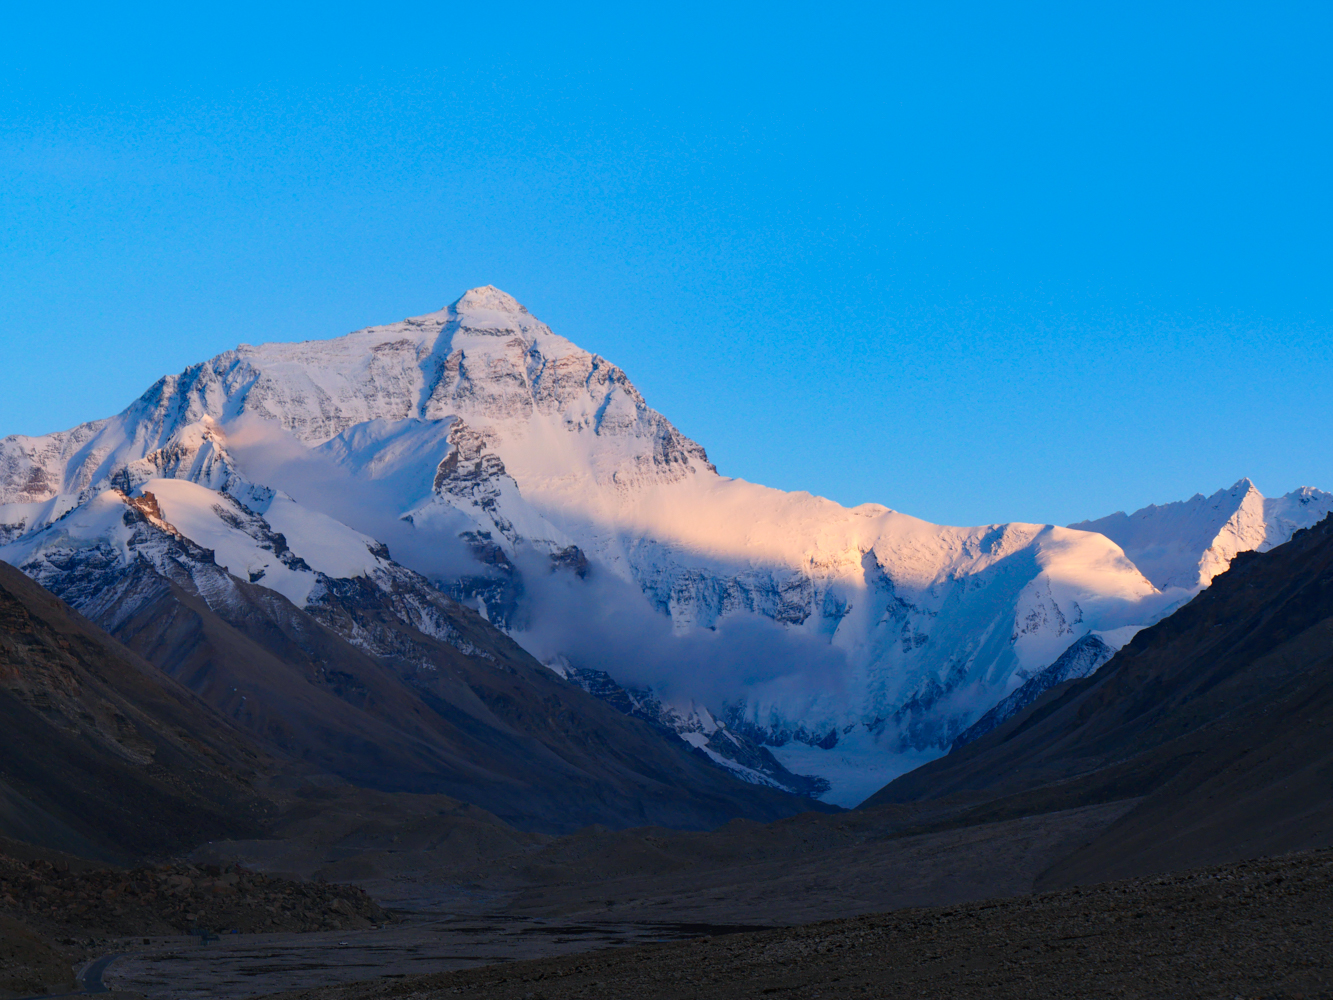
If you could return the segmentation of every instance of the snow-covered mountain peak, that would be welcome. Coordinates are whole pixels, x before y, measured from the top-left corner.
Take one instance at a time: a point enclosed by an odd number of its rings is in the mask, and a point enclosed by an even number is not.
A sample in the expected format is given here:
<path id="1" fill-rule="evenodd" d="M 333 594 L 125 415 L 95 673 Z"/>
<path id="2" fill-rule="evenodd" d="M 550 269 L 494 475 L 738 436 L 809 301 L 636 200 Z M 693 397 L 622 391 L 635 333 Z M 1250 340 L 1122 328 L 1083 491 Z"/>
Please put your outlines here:
<path id="1" fill-rule="evenodd" d="M 1310 486 L 1303 486 L 1290 492 L 1280 499 L 1304 506 L 1320 502 L 1330 495 L 1326 492 Z"/>
<path id="2" fill-rule="evenodd" d="M 485 285 L 468 290 L 450 308 L 459 315 L 489 312 L 529 315 L 528 310 L 509 294 L 491 285 Z"/>
<path id="3" fill-rule="evenodd" d="M 1219 503 L 1219 498 L 1224 495 L 1228 498 L 1235 500 L 1238 504 L 1244 502 L 1244 498 L 1256 496 L 1262 497 L 1262 494 L 1252 480 L 1248 477 L 1241 477 L 1230 487 L 1215 494 L 1209 499 L 1216 507 Z M 1222 505 L 1226 503 L 1225 499 L 1221 501 Z"/>
<path id="4" fill-rule="evenodd" d="M 1306 488 L 1269 502 L 1247 478 L 1216 494 L 1067 527 L 1020 523 L 946 528 L 871 503 L 848 509 L 827 499 L 719 476 L 700 447 L 649 406 L 621 368 L 552 331 L 507 293 L 482 285 L 435 312 L 325 340 L 242 346 L 161 380 L 119 415 L 61 433 L 0 439 L 0 547 L 41 579 L 55 580 L 68 560 L 153 558 L 166 572 L 180 537 L 199 547 L 212 571 L 282 593 L 299 606 L 314 607 L 334 584 L 395 592 L 413 569 L 507 629 L 544 662 L 566 662 L 578 676 L 608 678 L 716 716 L 792 756 L 788 767 L 820 769 L 801 754 L 937 752 L 991 704 L 1046 667 L 1083 636 L 1147 624 L 1213 578 L 1239 550 L 1274 545 L 1333 508 L 1333 495 Z M 388 544 L 408 569 L 390 562 Z"/>
<path id="5" fill-rule="evenodd" d="M 652 409 L 620 368 L 551 331 L 512 297 L 491 285 L 469 290 L 447 309 L 327 340 L 245 346 L 162 380 L 121 415 L 80 431 L 0 443 L 0 486 L 18 502 L 4 519 L 8 538 L 27 536 L 108 485 L 152 491 L 170 523 L 216 552 L 233 571 L 303 599 L 312 574 L 228 541 L 214 508 L 245 521 L 228 500 L 173 487 L 167 480 L 183 480 L 232 497 L 305 551 L 310 569 L 345 578 L 378 571 L 364 537 L 337 545 L 338 565 L 317 564 L 316 536 L 340 537 L 336 525 L 321 522 L 299 546 L 308 518 L 283 519 L 291 500 L 260 498 L 228 450 L 228 434 L 249 435 L 244 449 L 303 445 L 356 481 L 374 482 L 375 515 L 356 524 L 405 523 L 422 557 L 466 544 L 493 594 L 516 591 L 501 578 L 537 558 L 575 571 L 574 579 L 614 579 L 628 587 L 623 614 L 659 615 L 671 634 L 710 636 L 723 627 L 789 637 L 791 652 L 763 657 L 770 672 L 838 671 L 827 692 L 794 681 L 764 694 L 764 724 L 820 729 L 877 724 L 903 710 L 919 714 L 947 694 L 976 686 L 1003 688 L 1014 669 L 1041 667 L 1083 631 L 1139 622 L 1159 596 L 1116 547 L 1100 537 L 1032 524 L 945 529 L 870 503 L 850 510 L 830 501 L 718 476 L 702 449 Z M 591 589 L 566 596 L 573 605 L 604 616 L 605 595 Z M 760 694 L 740 685 L 722 695 L 734 704 Z M 296 441 L 270 444 L 264 428 L 280 428 Z M 697 661 L 703 651 L 685 645 L 677 655 Z M 748 646 L 735 654 L 738 665 L 757 656 Z"/>
<path id="6" fill-rule="evenodd" d="M 1150 505 L 1126 516 L 1122 511 L 1094 521 L 1084 521 L 1069 527 L 1102 533 L 1120 545 L 1131 560 L 1158 588 L 1177 587 L 1196 589 L 1207 586 L 1215 576 L 1226 570 L 1237 553 L 1249 550 L 1264 551 L 1287 540 L 1296 529 L 1313 524 L 1333 509 L 1333 495 L 1307 487 L 1272 500 L 1264 497 L 1250 478 L 1244 476 L 1231 487 L 1207 496 L 1198 494 L 1185 501 L 1160 505 Z"/>

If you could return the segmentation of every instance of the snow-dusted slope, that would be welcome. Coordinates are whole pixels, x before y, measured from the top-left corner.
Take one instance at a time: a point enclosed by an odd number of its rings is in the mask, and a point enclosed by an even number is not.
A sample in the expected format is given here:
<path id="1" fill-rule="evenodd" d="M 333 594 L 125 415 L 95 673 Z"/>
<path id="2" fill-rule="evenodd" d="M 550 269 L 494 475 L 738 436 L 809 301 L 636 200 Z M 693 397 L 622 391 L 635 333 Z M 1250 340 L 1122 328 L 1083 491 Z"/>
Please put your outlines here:
<path id="1" fill-rule="evenodd" d="M 1215 576 L 1226 569 L 1237 553 L 1250 550 L 1265 551 L 1290 539 L 1295 530 L 1313 525 L 1333 510 L 1333 495 L 1307 486 L 1275 499 L 1265 499 L 1248 478 L 1208 497 L 1198 494 L 1186 501 L 1145 507 L 1128 516 L 1122 512 L 1069 526 L 1074 529 L 1099 532 L 1116 542 L 1156 587 L 1182 587 L 1192 589 L 1208 585 Z"/>
<path id="2" fill-rule="evenodd" d="M 603 671 L 625 688 L 654 691 L 687 735 L 704 714 L 739 740 L 709 737 L 708 749 L 742 742 L 791 747 L 807 770 L 850 768 L 818 755 L 840 745 L 847 761 L 938 754 L 974 719 L 1088 633 L 1150 623 L 1197 585 L 1192 553 L 1217 548 L 1216 512 L 1118 539 L 1114 525 L 1085 531 L 1031 523 L 944 528 L 871 504 L 849 509 L 808 493 L 786 493 L 718 474 L 701 448 L 651 409 L 620 369 L 550 331 L 507 294 L 486 286 L 435 313 L 325 341 L 240 347 L 159 382 L 122 414 L 56 435 L 0 440 L 0 540 L 21 562 L 90 532 L 118 542 L 115 524 L 78 520 L 101 516 L 109 489 L 124 501 L 151 494 L 173 529 L 211 550 L 226 568 L 308 605 L 322 578 L 372 578 L 391 571 L 390 555 L 476 605 L 545 661 L 576 671 Z M 1251 523 L 1231 509 L 1236 545 L 1249 545 Z M 1295 523 L 1307 516 L 1297 497 L 1272 516 Z M 1132 546 L 1147 561 L 1147 576 L 1121 548 Z"/>
<path id="3" fill-rule="evenodd" d="M 956 749 L 983 736 L 1037 700 L 1044 692 L 1065 682 L 1089 676 L 1108 660 L 1139 631 L 1139 627 L 1129 627 L 1104 633 L 1090 632 L 1068 647 L 1052 664 L 1028 679 L 1024 684 L 1000 701 L 954 740 L 950 750 Z"/>
<path id="4" fill-rule="evenodd" d="M 155 479 L 129 495 L 113 486 L 61 516 L 0 547 L 0 559 L 13 565 L 110 630 L 120 625 L 117 615 L 132 615 L 139 606 L 125 588 L 134 586 L 134 569 L 138 563 L 200 595 L 216 611 L 236 600 L 234 578 L 259 583 L 323 619 L 326 602 L 363 583 L 382 596 L 396 618 L 425 635 L 448 642 L 469 655 L 482 655 L 450 625 L 441 595 L 423 579 L 390 560 L 384 546 L 320 513 L 304 509 L 282 493 L 253 486 L 244 491 L 250 507 L 231 495 L 184 480 Z M 375 653 L 391 652 L 369 630 L 329 622 L 354 644 Z"/>

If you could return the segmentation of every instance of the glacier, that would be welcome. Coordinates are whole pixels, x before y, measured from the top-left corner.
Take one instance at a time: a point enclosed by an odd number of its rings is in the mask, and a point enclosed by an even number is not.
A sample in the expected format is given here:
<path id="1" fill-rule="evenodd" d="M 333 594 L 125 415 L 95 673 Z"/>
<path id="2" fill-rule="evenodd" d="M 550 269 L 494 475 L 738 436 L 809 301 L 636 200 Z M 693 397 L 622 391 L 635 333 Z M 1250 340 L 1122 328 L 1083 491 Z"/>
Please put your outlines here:
<path id="1" fill-rule="evenodd" d="M 77 603 L 99 599 L 76 586 L 77 568 L 168 558 L 143 539 L 142 520 L 195 545 L 229 573 L 281 593 L 299 607 L 318 607 L 321 593 L 356 581 L 414 596 L 403 614 L 418 628 L 432 601 L 423 584 L 470 604 L 561 675 L 658 722 L 747 780 L 795 788 L 850 806 L 903 770 L 945 752 L 958 735 L 1089 635 L 1127 635 L 1187 600 L 1240 551 L 1276 545 L 1329 510 L 1333 496 L 1308 488 L 1270 502 L 1247 481 L 1212 497 L 1066 526 L 1014 523 L 964 527 L 938 526 L 873 503 L 849 508 L 809 493 L 780 491 L 721 474 L 700 447 L 649 406 L 621 368 L 554 333 L 508 294 L 487 285 L 432 313 L 326 340 L 241 346 L 158 382 L 120 414 L 56 434 L 0 440 L 0 556 Z"/>

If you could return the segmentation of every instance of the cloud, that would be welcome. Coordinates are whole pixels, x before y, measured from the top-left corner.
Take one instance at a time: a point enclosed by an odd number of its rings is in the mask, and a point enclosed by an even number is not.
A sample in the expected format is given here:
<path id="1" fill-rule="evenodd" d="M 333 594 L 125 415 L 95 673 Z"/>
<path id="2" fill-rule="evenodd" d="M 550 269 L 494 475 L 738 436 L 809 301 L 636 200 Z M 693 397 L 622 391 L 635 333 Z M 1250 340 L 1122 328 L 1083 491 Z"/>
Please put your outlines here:
<path id="1" fill-rule="evenodd" d="M 401 519 L 400 500 L 387 485 L 351 474 L 326 454 L 312 450 L 275 422 L 246 413 L 224 426 L 228 451 L 244 476 L 250 481 L 283 491 L 305 507 L 324 513 L 388 545 L 393 560 L 428 577 L 448 579 L 466 575 L 477 576 L 485 570 L 455 533 L 420 531 Z"/>
<path id="2" fill-rule="evenodd" d="M 585 580 L 565 571 L 551 572 L 549 563 L 531 554 L 518 559 L 526 583 L 524 631 L 515 637 L 541 660 L 563 655 L 575 666 L 602 670 L 627 687 L 650 687 L 665 700 L 693 698 L 716 711 L 743 691 L 752 707 L 767 705 L 790 717 L 801 717 L 807 709 L 837 697 L 848 674 L 845 656 L 825 639 L 788 628 L 761 616 L 747 615 L 721 619 L 714 629 L 693 629 L 681 635 L 674 631 L 670 617 L 652 606 L 639 587 L 595 564 Z"/>

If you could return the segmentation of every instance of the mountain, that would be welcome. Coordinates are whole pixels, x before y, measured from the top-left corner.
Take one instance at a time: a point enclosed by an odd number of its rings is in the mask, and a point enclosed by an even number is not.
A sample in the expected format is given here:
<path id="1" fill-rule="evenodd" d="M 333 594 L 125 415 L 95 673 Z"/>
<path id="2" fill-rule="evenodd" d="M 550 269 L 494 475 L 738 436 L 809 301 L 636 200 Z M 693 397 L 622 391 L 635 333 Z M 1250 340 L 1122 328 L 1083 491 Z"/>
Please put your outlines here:
<path id="1" fill-rule="evenodd" d="M 88 856 L 113 860 L 178 851 L 208 838 L 258 836 L 272 808 L 251 786 L 253 777 L 272 768 L 273 760 L 194 696 L 10 566 L 0 563 L 0 792 L 0 834 Z"/>
<path id="2" fill-rule="evenodd" d="M 150 491 L 176 533 L 207 550 L 238 580 L 275 591 L 355 645 L 367 642 L 355 621 L 330 610 L 331 595 L 349 587 L 393 604 L 392 616 L 465 654 L 424 595 L 431 587 L 476 610 L 554 672 L 685 741 L 740 778 L 852 805 L 901 771 L 944 752 L 960 733 L 1084 636 L 1150 624 L 1192 595 L 1197 579 L 1151 581 L 1107 531 L 1029 524 L 941 527 L 872 503 L 849 509 L 807 493 L 786 493 L 718 474 L 703 449 L 651 408 L 619 367 L 555 334 L 506 293 L 487 285 L 434 313 L 324 341 L 240 347 L 160 381 L 122 413 L 62 433 L 0 440 L 0 554 L 46 582 L 60 575 L 60 560 L 37 556 L 75 524 L 112 558 L 122 529 L 90 522 L 108 490 L 136 504 Z M 186 513 L 176 482 L 206 491 Z M 229 532 L 232 521 L 252 526 L 240 542 Z"/>
<path id="3" fill-rule="evenodd" d="M 1238 552 L 1265 551 L 1288 540 L 1295 530 L 1313 525 L 1333 510 L 1333 495 L 1307 486 L 1278 498 L 1265 498 L 1248 478 L 1208 497 L 1198 494 L 1186 501 L 1145 507 L 1129 515 L 1119 512 L 1102 518 L 1070 525 L 1072 529 L 1099 532 L 1115 542 L 1154 585 L 1163 589 L 1178 587 L 1190 589 L 1207 586 L 1216 575 L 1226 569 Z"/>
<path id="4" fill-rule="evenodd" d="M 616 827 L 652 822 L 668 826 L 712 826 L 737 816 L 774 818 L 809 808 L 809 802 L 771 788 L 740 783 L 687 746 L 563 681 L 480 617 L 391 560 L 385 547 L 271 492 L 251 491 L 246 497 L 289 530 L 290 536 L 234 497 L 184 480 L 149 480 L 132 496 L 112 487 L 2 549 L 29 574 L 302 771 L 390 792 L 441 793 L 475 803 L 518 826 L 559 832 L 595 823 Z"/>
<path id="5" fill-rule="evenodd" d="M 864 807 L 911 802 L 975 803 L 975 816 L 1028 815 L 1095 803 L 1139 799 L 1133 808 L 1084 847 L 1061 861 L 1045 878 L 1048 885 L 1091 881 L 1333 845 L 1333 746 L 1327 737 L 1333 721 L 1333 519 L 1332 515 L 1267 552 L 1242 553 L 1183 609 L 1140 633 L 1092 675 L 1056 686 L 1014 717 L 946 756 L 894 781 L 866 802 Z"/>

